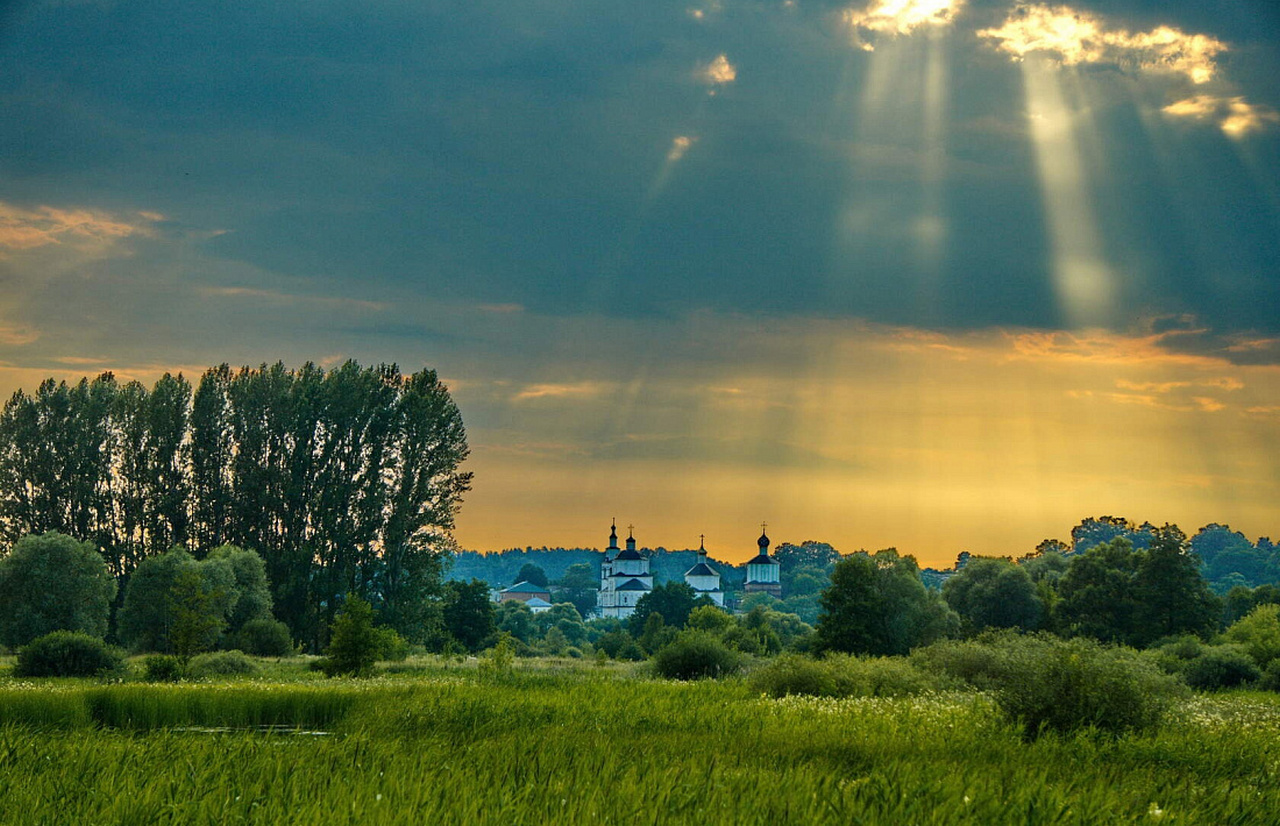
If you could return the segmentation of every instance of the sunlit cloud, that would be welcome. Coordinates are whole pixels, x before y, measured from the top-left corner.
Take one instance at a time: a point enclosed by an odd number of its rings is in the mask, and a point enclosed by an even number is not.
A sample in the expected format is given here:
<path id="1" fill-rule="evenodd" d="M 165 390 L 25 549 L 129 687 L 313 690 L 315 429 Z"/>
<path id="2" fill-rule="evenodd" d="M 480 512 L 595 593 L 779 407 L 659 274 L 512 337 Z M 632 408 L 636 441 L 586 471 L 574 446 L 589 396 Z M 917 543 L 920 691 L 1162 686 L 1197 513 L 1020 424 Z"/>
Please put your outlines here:
<path id="1" fill-rule="evenodd" d="M 699 68 L 696 74 L 697 78 L 703 82 L 714 87 L 726 85 L 735 81 L 737 76 L 736 67 L 728 60 L 727 55 L 722 53 L 708 64 Z"/>
<path id="2" fill-rule="evenodd" d="M 1016 6 L 1000 27 L 980 30 L 977 36 L 995 41 L 996 48 L 1020 60 L 1037 53 L 1066 65 L 1109 64 L 1128 69 L 1179 74 L 1198 84 L 1208 82 L 1215 74 L 1217 56 L 1228 50 L 1227 44 L 1208 35 L 1187 33 L 1169 26 L 1162 26 L 1147 32 L 1135 32 L 1109 26 L 1105 18 L 1064 5 L 1025 4 Z"/>
<path id="3" fill-rule="evenodd" d="M 587 398 L 599 397 L 616 388 L 614 384 L 597 381 L 579 381 L 566 383 L 538 383 L 526 385 L 512 397 L 512 401 L 524 401 L 549 398 L 569 398 L 581 400 Z"/>
<path id="4" fill-rule="evenodd" d="M 1177 101 L 1160 110 L 1168 117 L 1214 122 L 1230 137 L 1239 138 L 1249 134 L 1262 131 L 1280 123 L 1280 113 L 1266 106 L 1250 104 L 1243 96 L 1224 97 L 1204 94 Z"/>
<path id="5" fill-rule="evenodd" d="M 854 8 L 845 9 L 841 14 L 841 20 L 851 31 L 856 45 L 867 51 L 874 51 L 874 44 L 866 39 L 866 35 L 908 35 L 923 27 L 938 27 L 950 25 L 962 8 L 963 0 L 874 0 L 871 4 L 862 9 Z"/>
<path id="6" fill-rule="evenodd" d="M 697 140 L 695 137 L 681 135 L 674 138 L 670 149 L 667 154 L 667 161 L 674 163 L 680 160 L 687 152 Z"/>
<path id="7" fill-rule="evenodd" d="M 201 295 L 216 298 L 242 298 L 286 304 L 307 304 L 355 309 L 366 311 L 381 311 L 387 309 L 388 305 L 381 302 L 335 296 L 301 295 L 266 289 L 240 286 L 203 286 L 196 289 Z"/>
<path id="8" fill-rule="evenodd" d="M 163 220 L 163 216 L 152 212 L 138 213 L 139 221 L 132 222 L 100 211 L 78 208 L 67 209 L 50 206 L 40 206 L 33 209 L 26 209 L 0 201 L 0 256 L 6 251 L 17 251 L 55 245 L 79 247 L 95 247 L 108 246 L 121 239 L 134 235 L 147 235 L 151 233 L 148 223 Z"/>

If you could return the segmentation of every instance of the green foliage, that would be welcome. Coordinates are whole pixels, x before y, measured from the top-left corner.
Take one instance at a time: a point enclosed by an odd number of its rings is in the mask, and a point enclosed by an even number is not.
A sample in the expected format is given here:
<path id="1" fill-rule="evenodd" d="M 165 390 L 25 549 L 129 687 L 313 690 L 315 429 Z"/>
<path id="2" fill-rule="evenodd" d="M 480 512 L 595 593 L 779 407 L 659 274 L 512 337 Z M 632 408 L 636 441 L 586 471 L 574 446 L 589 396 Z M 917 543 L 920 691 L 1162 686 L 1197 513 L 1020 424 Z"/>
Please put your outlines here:
<path id="1" fill-rule="evenodd" d="M 186 668 L 186 676 L 195 679 L 204 679 L 235 676 L 246 676 L 258 673 L 259 669 L 252 659 L 240 651 L 230 650 L 203 654 L 192 659 Z"/>
<path id="2" fill-rule="evenodd" d="M 349 594 L 335 620 L 322 667 L 327 676 L 346 676 L 365 677 L 371 675 L 379 654 L 381 639 L 374 625 L 372 608 L 368 602 L 353 594 Z"/>
<path id="3" fill-rule="evenodd" d="M 671 679 L 690 680 L 706 678 L 718 678 L 736 673 L 742 665 L 740 655 L 725 645 L 713 635 L 704 631 L 686 630 L 656 653 L 653 660 L 655 671 L 661 676 Z"/>
<path id="4" fill-rule="evenodd" d="M 749 682 L 753 689 L 773 697 L 780 697 L 793 694 L 834 697 L 892 697 L 916 695 L 943 687 L 938 679 L 914 667 L 910 661 L 896 657 L 865 658 L 848 655 L 832 655 L 820 660 L 797 654 L 786 654 L 774 659 L 752 672 Z"/>
<path id="5" fill-rule="evenodd" d="M 532 563 L 525 563 L 520 570 L 514 579 L 513 584 L 517 584 L 521 582 L 526 582 L 543 588 L 547 588 L 549 583 L 545 571 L 537 565 Z"/>
<path id="6" fill-rule="evenodd" d="M 175 546 L 166 553 L 146 558 L 134 572 L 126 589 L 124 603 L 118 617 L 119 633 L 124 642 L 136 650 L 175 653 L 187 657 L 216 646 L 227 625 L 227 618 L 235 608 L 240 595 L 232 560 L 224 556 L 197 562 L 182 546 Z"/>
<path id="7" fill-rule="evenodd" d="M 636 641 L 641 649 L 651 655 L 655 653 L 675 639 L 678 632 L 677 629 L 667 626 L 661 613 L 655 611 L 649 615 L 639 637 Z"/>
<path id="8" fill-rule="evenodd" d="M 15 648 L 55 630 L 79 631 L 98 637 L 106 636 L 111 602 L 116 594 L 116 581 L 91 543 L 81 543 L 68 536 L 51 531 L 39 536 L 25 536 L 17 541 L 8 555 L 0 559 L 0 644 Z"/>
<path id="9" fill-rule="evenodd" d="M 281 657 L 293 654 L 294 650 L 288 627 L 284 623 L 268 618 L 260 618 L 247 621 L 240 630 L 236 638 L 238 648 L 252 655 L 262 657 Z"/>
<path id="10" fill-rule="evenodd" d="M 677 629 L 683 628 L 690 613 L 695 608 L 695 592 L 686 582 L 673 580 L 655 587 L 637 601 L 634 613 L 627 619 L 632 635 L 640 636 L 651 614 L 657 614 L 662 617 L 664 625 Z"/>
<path id="11" fill-rule="evenodd" d="M 245 624 L 254 621 L 271 619 L 272 597 L 263 559 L 257 552 L 228 544 L 224 544 L 210 551 L 205 561 L 214 563 L 226 562 L 233 576 L 233 592 L 234 600 L 227 612 L 227 632 L 232 635 L 238 634 Z"/>
<path id="12" fill-rule="evenodd" d="M 533 613 L 523 601 L 517 600 L 508 600 L 498 604 L 495 610 L 495 625 L 498 631 L 511 635 L 515 640 L 528 645 L 538 632 Z"/>
<path id="13" fill-rule="evenodd" d="M 376 627 L 375 631 L 377 636 L 377 659 L 381 661 L 402 662 L 409 656 L 410 644 L 393 629 L 388 627 Z"/>
<path id="14" fill-rule="evenodd" d="M 144 658 L 143 663 L 144 670 L 143 679 L 148 682 L 177 682 L 183 677 L 185 670 L 180 659 L 171 655 L 153 654 Z"/>
<path id="15" fill-rule="evenodd" d="M 724 610 L 714 606 L 698 606 L 693 609 L 688 616 L 686 624 L 687 628 L 707 631 L 719 635 L 723 633 L 736 624 L 734 618 Z"/>
<path id="16" fill-rule="evenodd" d="M 972 558 L 961 571 L 947 581 L 942 590 L 943 597 L 951 608 L 959 615 L 970 632 L 976 632 L 991 628 L 1020 628 L 1033 631 L 1041 626 L 1044 616 L 1044 607 L 1028 571 L 1004 559 Z"/>
<path id="17" fill-rule="evenodd" d="M 176 574 L 173 583 L 165 595 L 170 620 L 169 641 L 174 652 L 183 662 L 198 653 L 214 647 L 226 626 L 227 588 L 232 587 L 226 566 L 203 566 L 191 564 L 183 566 Z M 206 574 L 224 574 L 220 578 Z"/>
<path id="18" fill-rule="evenodd" d="M 515 638 L 505 632 L 500 634 L 497 643 L 486 652 L 480 664 L 481 671 L 491 677 L 505 677 L 513 671 L 515 656 Z"/>
<path id="19" fill-rule="evenodd" d="M 478 652 L 494 630 L 494 606 L 489 597 L 489 587 L 484 581 L 473 580 L 468 583 L 453 581 L 446 583 L 443 610 L 444 625 L 450 636 L 467 651 Z"/>
<path id="20" fill-rule="evenodd" d="M 902 654 L 954 631 L 960 622 L 938 595 L 927 591 L 921 581 L 914 557 L 900 557 L 894 549 L 887 549 L 873 555 L 854 554 L 837 562 L 832 575 L 832 585 L 823 592 L 821 599 L 822 609 L 817 630 L 817 645 L 824 651 L 885 655 Z"/>
<path id="21" fill-rule="evenodd" d="M 1230 627 L 1223 636 L 1226 641 L 1243 646 L 1257 665 L 1264 669 L 1280 657 L 1280 605 L 1272 604 L 1264 604 L 1255 608 L 1246 616 Z"/>
<path id="22" fill-rule="evenodd" d="M 560 588 L 559 597 L 572 603 L 582 616 L 586 615 L 596 606 L 599 583 L 599 573 L 589 562 L 570 564 L 559 581 Z"/>
<path id="23" fill-rule="evenodd" d="M 1028 636 L 1019 640 L 1007 639 L 995 693 L 997 704 L 1010 718 L 1019 722 L 1030 737 L 1047 730 L 1063 732 L 1092 728 L 1113 733 L 1150 730 L 1157 727 L 1184 690 L 1176 679 L 1160 672 L 1151 662 L 1130 649 L 1103 646 L 1089 639 L 1062 640 L 1048 636 Z"/>
<path id="24" fill-rule="evenodd" d="M 64 631 L 55 631 L 33 640 L 19 649 L 13 672 L 14 677 L 101 677 L 114 675 L 122 672 L 124 667 L 123 653 L 98 638 L 82 632 Z"/>
<path id="25" fill-rule="evenodd" d="M 1200 690 L 1217 690 L 1237 687 L 1260 680 L 1263 673 L 1243 646 L 1231 645 L 1216 646 L 1207 646 L 1194 658 L 1186 662 L 1181 671 L 1184 680 L 1190 687 Z"/>

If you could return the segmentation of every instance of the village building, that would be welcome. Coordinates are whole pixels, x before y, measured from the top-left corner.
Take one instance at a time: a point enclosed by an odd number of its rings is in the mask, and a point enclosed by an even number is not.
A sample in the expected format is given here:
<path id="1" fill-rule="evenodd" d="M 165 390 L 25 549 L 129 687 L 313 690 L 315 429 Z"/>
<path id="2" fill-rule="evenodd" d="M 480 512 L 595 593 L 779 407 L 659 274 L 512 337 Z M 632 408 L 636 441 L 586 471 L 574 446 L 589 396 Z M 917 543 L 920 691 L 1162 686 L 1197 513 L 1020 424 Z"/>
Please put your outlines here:
<path id="1" fill-rule="evenodd" d="M 744 589 L 745 594 L 766 593 L 776 598 L 782 598 L 782 589 L 780 579 L 780 564 L 769 555 L 770 540 L 764 532 L 762 524 L 762 533 L 757 543 L 759 552 L 755 557 L 748 561 Z"/>
<path id="2" fill-rule="evenodd" d="M 700 537 L 700 545 L 698 562 L 684 574 L 685 581 L 694 591 L 696 597 L 706 596 L 717 606 L 724 608 L 724 594 L 721 588 L 720 574 L 708 564 L 708 556 L 705 547 L 705 537 Z"/>
<path id="3" fill-rule="evenodd" d="M 653 590 L 653 579 L 648 558 L 637 552 L 633 526 L 630 530 L 625 549 L 619 550 L 615 523 L 611 528 L 610 543 L 602 563 L 600 587 L 597 596 L 597 611 L 601 617 L 626 618 L 632 615 L 639 600 Z"/>
<path id="4" fill-rule="evenodd" d="M 540 586 L 526 581 L 522 581 L 498 592 L 497 602 L 520 601 L 529 604 L 535 599 L 541 600 L 549 607 L 551 603 L 551 594 L 545 586 Z"/>

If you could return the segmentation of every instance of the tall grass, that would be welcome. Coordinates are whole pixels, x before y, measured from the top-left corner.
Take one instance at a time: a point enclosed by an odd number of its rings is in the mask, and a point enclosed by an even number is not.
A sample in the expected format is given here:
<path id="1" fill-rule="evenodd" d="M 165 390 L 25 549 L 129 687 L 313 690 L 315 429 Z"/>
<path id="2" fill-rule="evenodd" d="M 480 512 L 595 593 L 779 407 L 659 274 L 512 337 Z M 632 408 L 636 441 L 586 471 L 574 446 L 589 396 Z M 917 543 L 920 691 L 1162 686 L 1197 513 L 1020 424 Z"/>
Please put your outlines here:
<path id="1" fill-rule="evenodd" d="M 3 686 L 0 690 L 0 819 L 7 823 L 536 823 L 814 823 L 919 824 L 1254 823 L 1280 806 L 1280 705 L 1269 694 L 1227 695 L 1196 699 L 1159 733 L 1113 736 L 1048 734 L 1029 743 L 983 694 L 968 692 L 893 698 L 762 697 L 742 681 L 670 683 L 586 667 L 547 674 L 521 669 L 499 676 L 472 669 L 358 683 L 270 684 Z M 331 730 L 325 737 L 280 736 L 249 731 L 206 734 L 174 727 L 251 726 L 279 722 Z M 37 697 L 52 709 L 37 715 Z"/>

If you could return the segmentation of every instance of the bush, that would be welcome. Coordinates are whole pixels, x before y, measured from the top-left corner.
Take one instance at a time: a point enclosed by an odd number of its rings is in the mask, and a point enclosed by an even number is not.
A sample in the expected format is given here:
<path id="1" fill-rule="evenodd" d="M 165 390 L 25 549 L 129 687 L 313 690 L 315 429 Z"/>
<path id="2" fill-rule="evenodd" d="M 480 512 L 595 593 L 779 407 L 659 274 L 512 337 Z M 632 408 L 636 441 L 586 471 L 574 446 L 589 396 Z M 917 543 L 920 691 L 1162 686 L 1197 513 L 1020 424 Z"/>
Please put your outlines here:
<path id="1" fill-rule="evenodd" d="M 268 657 L 281 657 L 293 654 L 294 650 L 289 628 L 282 622 L 270 619 L 254 619 L 245 623 L 237 636 L 240 650 L 255 656 Z"/>
<path id="2" fill-rule="evenodd" d="M 1280 659 L 1274 659 L 1268 665 L 1264 671 L 1259 687 L 1265 690 L 1276 692 L 1280 692 Z"/>
<path id="3" fill-rule="evenodd" d="M 680 633 L 674 640 L 658 651 L 654 658 L 655 669 L 659 675 L 671 679 L 689 680 L 707 677 L 716 678 L 734 673 L 740 668 L 741 659 L 739 654 L 726 646 L 711 633 L 693 630 Z"/>
<path id="4" fill-rule="evenodd" d="M 247 655 L 240 651 L 232 650 L 199 655 L 191 660 L 187 669 L 187 676 L 196 679 L 215 677 L 252 675 L 258 672 L 258 667 Z"/>
<path id="5" fill-rule="evenodd" d="M 827 663 L 803 656 L 788 654 L 776 658 L 752 673 L 749 682 L 752 689 L 773 697 L 780 697 L 795 694 L 818 696 L 836 696 L 836 682 Z"/>
<path id="6" fill-rule="evenodd" d="M 1021 723 L 1029 737 L 1048 729 L 1063 732 L 1092 728 L 1113 733 L 1148 730 L 1157 727 L 1175 700 L 1187 691 L 1175 677 L 1161 673 L 1157 666 L 1131 649 L 1105 646 L 1089 639 L 1062 640 L 1048 636 L 1027 635 L 1020 645 L 1006 644 L 995 691 L 996 702 L 1009 717 Z"/>
<path id="7" fill-rule="evenodd" d="M 402 662 L 409 656 L 409 643 L 398 633 L 394 629 L 387 627 L 379 627 L 374 629 L 377 639 L 377 659 L 381 661 Z"/>
<path id="8" fill-rule="evenodd" d="M 13 673 L 14 677 L 81 677 L 110 676 L 122 673 L 124 668 L 123 653 L 97 638 L 81 632 L 56 631 L 37 638 L 19 650 Z"/>
<path id="9" fill-rule="evenodd" d="M 776 697 L 794 694 L 840 697 L 883 697 L 913 695 L 943 687 L 943 680 L 918 670 L 908 659 L 897 657 L 860 658 L 848 655 L 831 655 L 821 661 L 797 655 L 782 655 L 753 673 L 750 682 L 754 689 Z"/>
<path id="10" fill-rule="evenodd" d="M 1259 680 L 1262 676 L 1262 672 L 1244 647 L 1239 645 L 1208 646 L 1195 658 L 1187 662 L 1182 671 L 1185 682 L 1193 688 L 1201 690 L 1216 690 L 1235 687 Z"/>
<path id="11" fill-rule="evenodd" d="M 1227 642 L 1236 643 L 1245 647 L 1250 656 L 1259 667 L 1265 668 L 1274 660 L 1280 657 L 1280 605 L 1266 604 L 1257 607 L 1229 628 L 1224 635 Z"/>
<path id="12" fill-rule="evenodd" d="M 347 675 L 361 677 L 370 675 L 379 656 L 380 636 L 374 626 L 372 608 L 368 602 L 353 594 L 348 597 L 334 622 L 329 646 L 326 650 L 322 668 L 328 676 Z"/>
<path id="13" fill-rule="evenodd" d="M 183 677 L 183 669 L 181 661 L 177 657 L 169 655 L 150 655 L 143 660 L 144 670 L 143 679 L 150 682 L 177 682 Z"/>
<path id="14" fill-rule="evenodd" d="M 1006 676 L 1008 668 L 1007 663 L 1009 651 L 1021 644 L 1022 636 L 1014 632 L 988 632 L 971 641 L 941 641 L 915 651 L 911 654 L 911 662 L 920 670 L 927 673 L 949 677 L 980 690 L 993 690 L 1002 683 Z"/>

